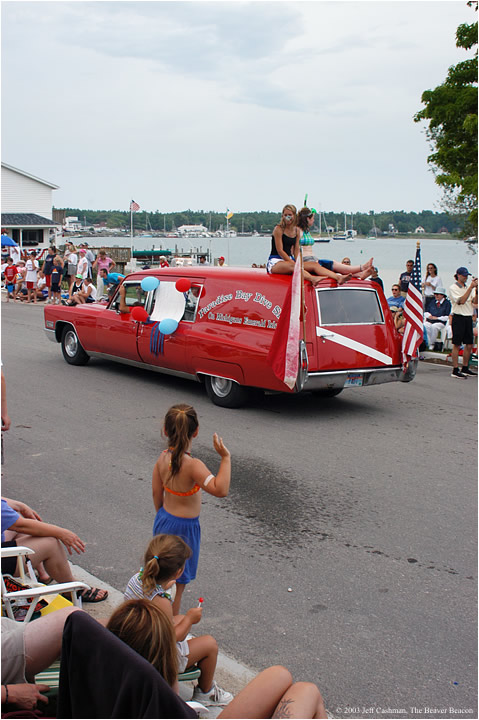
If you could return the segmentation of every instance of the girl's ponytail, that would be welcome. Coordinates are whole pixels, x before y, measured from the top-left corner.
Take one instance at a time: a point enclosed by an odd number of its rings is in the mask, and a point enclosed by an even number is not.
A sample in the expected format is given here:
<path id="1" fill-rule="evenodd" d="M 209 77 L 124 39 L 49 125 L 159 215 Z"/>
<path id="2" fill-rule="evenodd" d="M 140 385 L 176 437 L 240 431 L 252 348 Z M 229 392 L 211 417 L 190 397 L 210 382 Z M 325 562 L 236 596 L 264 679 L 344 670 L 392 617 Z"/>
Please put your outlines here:
<path id="1" fill-rule="evenodd" d="M 153 591 L 157 585 L 172 580 L 177 572 L 183 567 L 187 559 L 191 556 L 192 552 L 189 546 L 179 537 L 175 535 L 158 534 L 152 539 L 145 553 L 143 567 L 141 574 L 141 580 L 145 594 L 147 595 Z"/>
<path id="2" fill-rule="evenodd" d="M 169 449 L 171 453 L 170 480 L 179 472 L 184 454 L 186 452 L 192 437 L 199 424 L 196 412 L 192 406 L 185 404 L 178 404 L 170 408 L 165 416 L 164 429 L 169 441 Z"/>

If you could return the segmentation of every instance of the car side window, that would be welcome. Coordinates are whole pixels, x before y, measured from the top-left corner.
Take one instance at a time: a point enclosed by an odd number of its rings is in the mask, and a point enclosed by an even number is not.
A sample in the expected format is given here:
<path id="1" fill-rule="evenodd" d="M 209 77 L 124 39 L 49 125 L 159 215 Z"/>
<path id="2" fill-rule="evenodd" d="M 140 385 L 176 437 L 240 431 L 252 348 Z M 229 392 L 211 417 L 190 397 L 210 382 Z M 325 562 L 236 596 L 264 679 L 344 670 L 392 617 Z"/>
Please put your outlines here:
<path id="1" fill-rule="evenodd" d="M 125 282 L 124 286 L 126 290 L 125 299 L 126 305 L 129 307 L 139 306 L 144 307 L 148 297 L 148 292 L 145 292 L 141 287 L 140 282 Z M 119 295 L 117 290 L 113 303 L 110 307 L 116 311 L 119 311 Z"/>
<path id="2" fill-rule="evenodd" d="M 201 295 L 202 287 L 201 285 L 193 284 L 189 290 L 185 294 L 185 299 L 186 301 L 184 314 L 181 321 L 194 322 L 200 297 Z"/>

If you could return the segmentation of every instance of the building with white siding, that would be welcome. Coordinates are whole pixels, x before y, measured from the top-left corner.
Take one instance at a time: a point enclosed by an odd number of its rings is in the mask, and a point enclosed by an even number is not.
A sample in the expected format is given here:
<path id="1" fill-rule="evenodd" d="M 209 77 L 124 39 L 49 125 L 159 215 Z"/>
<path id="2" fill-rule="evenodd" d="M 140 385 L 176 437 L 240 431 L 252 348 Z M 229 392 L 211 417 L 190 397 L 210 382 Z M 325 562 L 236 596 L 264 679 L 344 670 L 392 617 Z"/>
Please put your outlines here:
<path id="1" fill-rule="evenodd" d="M 2 162 L 1 167 L 1 223 L 2 233 L 6 233 L 22 247 L 30 246 L 42 249 L 48 246 L 61 232 L 61 226 L 52 220 L 52 211 L 53 205 L 52 196 L 53 190 L 59 189 L 57 185 Z"/>

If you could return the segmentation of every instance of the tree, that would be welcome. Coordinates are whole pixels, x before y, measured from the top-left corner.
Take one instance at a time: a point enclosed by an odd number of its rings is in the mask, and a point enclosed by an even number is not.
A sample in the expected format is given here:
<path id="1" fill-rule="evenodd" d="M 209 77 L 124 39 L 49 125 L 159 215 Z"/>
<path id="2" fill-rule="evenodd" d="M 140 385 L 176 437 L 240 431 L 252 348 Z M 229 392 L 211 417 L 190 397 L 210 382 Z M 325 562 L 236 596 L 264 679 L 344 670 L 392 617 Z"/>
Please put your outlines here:
<path id="1" fill-rule="evenodd" d="M 445 82 L 432 90 L 428 90 L 423 93 L 421 100 L 425 107 L 414 116 L 415 123 L 424 120 L 430 121 L 426 134 L 433 151 L 428 160 L 435 175 L 435 182 L 445 190 L 446 208 L 468 213 L 468 219 L 463 231 L 464 235 L 477 235 L 478 210 L 477 205 L 478 179 L 478 93 L 477 82 L 478 60 L 477 52 L 478 34 L 478 21 L 472 24 L 463 24 L 458 27 L 456 33 L 456 46 L 469 51 L 476 46 L 474 57 L 450 67 Z M 470 0 L 467 4 L 477 12 L 478 0 Z"/>

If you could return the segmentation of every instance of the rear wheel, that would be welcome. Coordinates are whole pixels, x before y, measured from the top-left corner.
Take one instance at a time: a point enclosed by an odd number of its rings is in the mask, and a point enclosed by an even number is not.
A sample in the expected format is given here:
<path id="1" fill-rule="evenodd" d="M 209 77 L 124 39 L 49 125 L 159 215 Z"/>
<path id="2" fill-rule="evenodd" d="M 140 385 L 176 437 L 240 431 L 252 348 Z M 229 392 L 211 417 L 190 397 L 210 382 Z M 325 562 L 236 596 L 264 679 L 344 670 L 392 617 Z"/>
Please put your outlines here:
<path id="1" fill-rule="evenodd" d="M 239 407 L 245 404 L 251 395 L 249 389 L 242 386 L 232 380 L 214 376 L 205 376 L 205 385 L 208 396 L 214 404 L 223 407 L 234 408 Z"/>
<path id="2" fill-rule="evenodd" d="M 88 362 L 90 358 L 81 345 L 76 332 L 75 329 L 70 326 L 64 329 L 61 342 L 63 356 L 67 363 L 74 365 L 84 365 Z"/>

